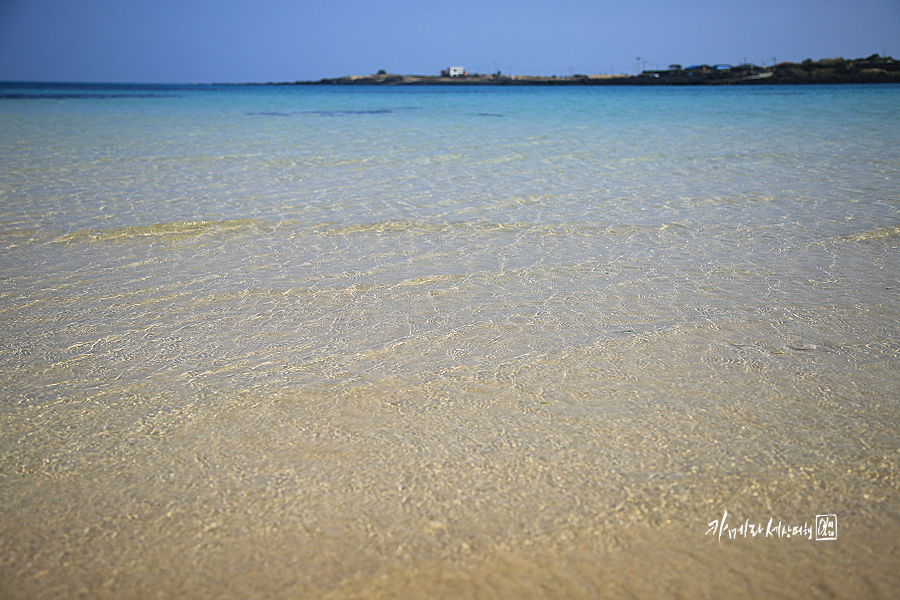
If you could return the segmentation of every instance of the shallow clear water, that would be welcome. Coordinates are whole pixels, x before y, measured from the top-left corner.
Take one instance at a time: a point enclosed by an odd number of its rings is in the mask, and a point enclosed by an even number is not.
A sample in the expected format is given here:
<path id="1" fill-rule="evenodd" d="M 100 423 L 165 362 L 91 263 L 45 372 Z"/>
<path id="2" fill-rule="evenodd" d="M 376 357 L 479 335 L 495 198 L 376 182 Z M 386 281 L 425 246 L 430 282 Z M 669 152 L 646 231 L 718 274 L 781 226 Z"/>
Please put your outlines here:
<path id="1" fill-rule="evenodd" d="M 455 88 L 48 86 L 0 86 L 0 419 L 1 584 L 10 597 L 339 597 L 547 597 L 779 595 L 888 596 L 898 583 L 900 425 L 900 87 L 887 85 L 696 88 Z M 736 528 L 745 520 L 812 524 L 817 513 L 837 515 L 837 541 L 764 537 L 717 540 L 706 531 L 727 510 Z M 734 579 L 758 582 L 742 591 L 730 588 Z"/>

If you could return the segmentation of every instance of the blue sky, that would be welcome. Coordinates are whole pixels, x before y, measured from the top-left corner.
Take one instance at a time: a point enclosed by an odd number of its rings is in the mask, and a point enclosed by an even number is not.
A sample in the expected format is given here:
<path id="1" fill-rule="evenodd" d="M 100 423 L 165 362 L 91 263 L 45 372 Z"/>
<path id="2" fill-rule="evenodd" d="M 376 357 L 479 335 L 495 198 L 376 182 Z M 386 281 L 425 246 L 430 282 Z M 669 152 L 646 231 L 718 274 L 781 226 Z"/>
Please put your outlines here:
<path id="1" fill-rule="evenodd" d="M 458 0 L 453 2 L 397 0 L 385 1 L 331 0 L 307 1 L 265 0 L 0 0 L 0 80 L 177 83 L 296 81 L 385 71 L 406 74 L 435 74 L 449 65 L 460 65 L 472 72 L 554 75 L 635 72 L 638 56 L 648 69 L 678 64 L 752 62 L 757 64 L 837 57 L 854 58 L 879 53 L 900 58 L 900 0 L 766 0 L 755 2 L 633 0 L 629 2 L 574 0 Z"/>

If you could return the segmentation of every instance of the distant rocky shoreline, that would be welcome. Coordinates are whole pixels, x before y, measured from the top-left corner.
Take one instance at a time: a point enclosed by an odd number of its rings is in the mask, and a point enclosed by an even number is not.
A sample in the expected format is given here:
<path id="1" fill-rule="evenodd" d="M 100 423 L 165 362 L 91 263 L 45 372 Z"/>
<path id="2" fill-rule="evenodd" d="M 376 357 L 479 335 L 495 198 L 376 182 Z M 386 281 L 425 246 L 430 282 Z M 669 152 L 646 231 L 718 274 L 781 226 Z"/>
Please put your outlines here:
<path id="1" fill-rule="evenodd" d="M 401 75 L 382 72 L 374 75 L 327 78 L 316 81 L 301 81 L 271 85 L 478 85 L 511 86 L 534 85 L 557 86 L 586 85 L 733 85 L 756 84 L 831 84 L 854 83 L 900 83 L 900 62 L 890 57 L 874 55 L 867 58 L 849 60 L 841 58 L 795 63 L 785 62 L 767 68 L 749 64 L 735 66 L 727 65 L 697 65 L 683 68 L 679 65 L 672 65 L 667 70 L 645 71 L 638 75 L 573 75 L 568 77 L 488 74 L 469 74 L 458 76 Z"/>

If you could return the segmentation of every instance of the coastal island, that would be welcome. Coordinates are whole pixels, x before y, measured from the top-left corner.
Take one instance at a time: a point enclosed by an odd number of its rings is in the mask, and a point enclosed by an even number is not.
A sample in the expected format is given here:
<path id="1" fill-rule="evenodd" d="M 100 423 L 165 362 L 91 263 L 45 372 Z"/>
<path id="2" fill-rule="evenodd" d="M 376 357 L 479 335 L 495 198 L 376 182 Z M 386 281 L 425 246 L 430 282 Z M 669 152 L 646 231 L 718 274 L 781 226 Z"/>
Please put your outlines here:
<path id="1" fill-rule="evenodd" d="M 766 67 L 749 64 L 736 65 L 698 65 L 685 67 L 675 64 L 664 70 L 646 71 L 636 75 L 591 75 L 577 74 L 565 77 L 491 74 L 470 74 L 449 69 L 440 75 L 399 75 L 381 71 L 373 75 L 326 78 L 316 81 L 301 81 L 272 85 L 319 85 L 326 84 L 349 85 L 492 85 L 497 86 L 548 85 L 555 86 L 578 85 L 720 85 L 753 84 L 830 84 L 853 83 L 900 83 L 900 61 L 875 54 L 867 58 L 851 59 L 838 58 L 815 61 L 809 59 L 799 63 L 785 62 Z"/>

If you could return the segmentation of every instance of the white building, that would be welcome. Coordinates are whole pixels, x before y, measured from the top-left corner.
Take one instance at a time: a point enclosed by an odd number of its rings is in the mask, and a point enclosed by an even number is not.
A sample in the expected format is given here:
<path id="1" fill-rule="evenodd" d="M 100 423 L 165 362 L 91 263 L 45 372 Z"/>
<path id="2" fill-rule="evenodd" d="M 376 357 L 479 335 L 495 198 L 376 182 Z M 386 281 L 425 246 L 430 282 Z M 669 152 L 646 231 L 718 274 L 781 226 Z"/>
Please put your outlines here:
<path id="1" fill-rule="evenodd" d="M 466 71 L 465 71 L 464 67 L 458 66 L 454 66 L 448 68 L 448 73 L 450 77 L 461 77 L 466 75 Z"/>

